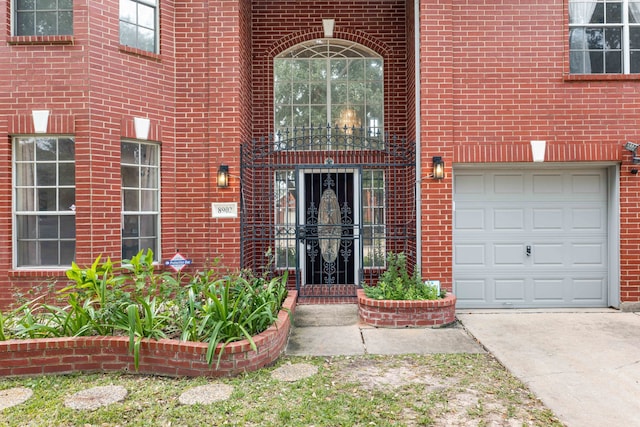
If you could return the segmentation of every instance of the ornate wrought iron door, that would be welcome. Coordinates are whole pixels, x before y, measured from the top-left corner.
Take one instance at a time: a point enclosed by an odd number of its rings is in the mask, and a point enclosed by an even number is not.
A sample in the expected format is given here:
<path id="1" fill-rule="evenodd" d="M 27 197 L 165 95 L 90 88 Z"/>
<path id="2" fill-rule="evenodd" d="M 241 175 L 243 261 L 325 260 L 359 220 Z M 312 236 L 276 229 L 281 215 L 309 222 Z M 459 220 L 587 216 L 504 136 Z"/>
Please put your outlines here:
<path id="1" fill-rule="evenodd" d="M 359 249 L 357 226 L 356 197 L 354 172 L 330 171 L 303 172 L 304 187 L 303 220 L 301 225 L 304 254 L 303 259 L 306 285 L 347 285 L 356 283 L 356 257 Z"/>

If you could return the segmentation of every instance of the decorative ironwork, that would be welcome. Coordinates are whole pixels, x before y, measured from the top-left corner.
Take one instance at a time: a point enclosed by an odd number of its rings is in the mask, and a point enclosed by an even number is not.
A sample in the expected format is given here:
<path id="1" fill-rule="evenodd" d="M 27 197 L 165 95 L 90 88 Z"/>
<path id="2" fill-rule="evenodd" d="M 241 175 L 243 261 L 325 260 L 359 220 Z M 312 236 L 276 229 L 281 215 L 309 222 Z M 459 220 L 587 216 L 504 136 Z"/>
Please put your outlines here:
<path id="1" fill-rule="evenodd" d="M 343 129 L 329 126 L 298 128 L 246 142 L 241 148 L 241 266 L 258 271 L 262 268 L 287 268 L 302 297 L 354 297 L 356 288 L 364 283 L 374 284 L 384 268 L 384 252 L 405 252 L 410 265 L 415 265 L 416 236 L 415 219 L 415 144 L 404 137 L 369 135 L 361 128 Z M 364 195 L 357 178 L 364 172 L 383 177 L 383 199 L 371 193 L 374 189 L 368 188 Z M 381 199 L 380 216 L 373 208 L 363 213 L 364 197 Z M 373 226 L 371 215 L 378 215 L 384 223 Z M 276 263 L 270 263 L 265 254 L 276 257 Z M 367 261 L 363 259 L 363 247 L 367 248 Z M 374 251 L 376 262 L 371 261 Z M 344 272 L 350 268 L 358 270 Z"/>

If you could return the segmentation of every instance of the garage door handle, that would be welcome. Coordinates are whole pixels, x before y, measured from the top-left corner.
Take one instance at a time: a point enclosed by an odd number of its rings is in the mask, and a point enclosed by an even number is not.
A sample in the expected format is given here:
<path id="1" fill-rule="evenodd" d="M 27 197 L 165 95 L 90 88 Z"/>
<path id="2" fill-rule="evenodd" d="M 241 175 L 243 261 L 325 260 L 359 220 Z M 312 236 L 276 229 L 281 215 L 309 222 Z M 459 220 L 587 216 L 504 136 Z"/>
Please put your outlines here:
<path id="1" fill-rule="evenodd" d="M 528 245 L 526 247 L 526 254 L 527 256 L 531 256 L 531 247 L 532 246 Z"/>

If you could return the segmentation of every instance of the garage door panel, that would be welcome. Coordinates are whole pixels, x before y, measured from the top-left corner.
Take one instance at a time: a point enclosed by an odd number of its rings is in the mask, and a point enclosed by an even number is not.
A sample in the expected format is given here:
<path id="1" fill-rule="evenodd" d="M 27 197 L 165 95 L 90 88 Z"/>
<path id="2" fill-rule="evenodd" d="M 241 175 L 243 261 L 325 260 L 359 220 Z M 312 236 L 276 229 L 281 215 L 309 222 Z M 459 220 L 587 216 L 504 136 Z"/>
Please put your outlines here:
<path id="1" fill-rule="evenodd" d="M 564 220 L 565 216 L 562 209 L 552 209 L 532 208 L 532 230 L 562 230 L 564 227 Z"/>
<path id="2" fill-rule="evenodd" d="M 496 279 L 494 282 L 494 293 L 496 301 L 521 302 L 525 302 L 525 280 L 518 278 L 512 278 L 510 279 Z"/>
<path id="3" fill-rule="evenodd" d="M 467 173 L 455 178 L 454 183 L 454 191 L 456 194 L 463 195 L 467 194 L 472 195 L 483 194 L 485 191 L 485 186 L 484 182 L 485 178 L 485 175 L 480 173 Z"/>
<path id="4" fill-rule="evenodd" d="M 515 265 L 520 266 L 524 265 L 525 257 L 525 247 L 521 244 L 493 244 L 493 264 L 496 266 L 501 266 L 506 265 L 513 266 Z"/>
<path id="5" fill-rule="evenodd" d="M 485 209 L 461 209 L 455 211 L 455 228 L 462 230 L 476 230 L 481 231 L 485 229 Z"/>
<path id="6" fill-rule="evenodd" d="M 597 303 L 602 301 L 605 297 L 603 292 L 605 279 L 603 278 L 599 279 L 595 278 L 586 278 L 584 279 L 574 279 L 572 282 L 572 293 L 574 296 L 573 300 L 579 302 L 584 302 L 588 301 Z"/>
<path id="7" fill-rule="evenodd" d="M 554 244 L 536 244 L 532 245 L 532 262 L 534 266 L 544 267 L 547 266 L 561 266 L 565 264 L 565 252 L 566 252 L 564 244 L 560 243 Z"/>
<path id="8" fill-rule="evenodd" d="M 487 303 L 486 292 L 486 281 L 479 279 L 462 279 L 460 280 L 456 280 L 455 286 L 458 291 L 464 294 L 466 301 L 477 303 Z"/>
<path id="9" fill-rule="evenodd" d="M 565 298 L 565 290 L 566 286 L 564 284 L 565 280 L 562 278 L 554 278 L 536 279 L 532 279 L 534 296 L 533 294 L 533 301 L 537 301 L 544 302 L 549 301 L 562 302 Z"/>
<path id="10" fill-rule="evenodd" d="M 485 253 L 485 246 L 482 244 L 463 244 L 461 245 L 456 245 L 455 247 L 454 256 L 457 264 L 461 266 L 481 266 L 486 264 Z"/>
<path id="11" fill-rule="evenodd" d="M 503 208 L 495 208 L 493 211 L 493 229 L 498 230 L 525 231 L 525 215 L 523 209 Z"/>
<path id="12" fill-rule="evenodd" d="M 605 266 L 605 255 L 604 246 L 600 243 L 578 243 L 572 245 L 571 255 L 572 257 L 572 264 L 575 266 L 580 266 L 584 265 L 591 266 Z"/>
<path id="13" fill-rule="evenodd" d="M 524 190 L 524 177 L 520 174 L 510 174 L 498 173 L 494 175 L 493 184 L 493 194 L 521 194 Z"/>
<path id="14" fill-rule="evenodd" d="M 532 188 L 533 194 L 542 194 L 546 196 L 550 194 L 562 194 L 563 190 L 563 186 L 557 184 L 562 182 L 563 176 L 560 174 L 556 174 L 543 173 L 539 174 L 532 174 Z"/>
<path id="15" fill-rule="evenodd" d="M 586 195 L 590 194 L 598 198 L 606 191 L 603 185 L 603 172 L 599 173 L 579 173 L 571 176 L 571 189 L 572 193 Z"/>
<path id="16" fill-rule="evenodd" d="M 596 170 L 548 170 L 536 171 L 518 170 L 496 171 L 454 171 L 455 226 L 454 231 L 454 287 L 460 307 L 599 307 L 607 305 L 608 245 L 607 174 L 605 168 Z M 527 246 L 531 246 L 531 253 L 527 255 Z"/>
<path id="17" fill-rule="evenodd" d="M 571 222 L 573 231 L 580 231 L 587 230 L 591 231 L 596 230 L 604 230 L 606 226 L 606 212 L 604 212 L 602 208 L 573 208 L 571 211 Z"/>

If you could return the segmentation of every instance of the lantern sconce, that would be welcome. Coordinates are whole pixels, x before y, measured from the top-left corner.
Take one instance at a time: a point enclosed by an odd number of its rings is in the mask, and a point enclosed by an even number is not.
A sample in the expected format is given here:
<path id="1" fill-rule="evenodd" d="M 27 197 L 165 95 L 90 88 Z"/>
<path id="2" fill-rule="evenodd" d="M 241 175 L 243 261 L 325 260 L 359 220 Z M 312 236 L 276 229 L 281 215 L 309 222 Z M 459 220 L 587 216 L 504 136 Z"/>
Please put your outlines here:
<path id="1" fill-rule="evenodd" d="M 219 167 L 217 174 L 217 186 L 220 188 L 224 188 L 228 187 L 229 183 L 229 166 L 227 165 L 221 164 Z"/>
<path id="2" fill-rule="evenodd" d="M 436 180 L 440 180 L 445 178 L 445 164 L 441 156 L 435 156 L 432 158 L 433 164 L 433 172 L 431 177 Z"/>

